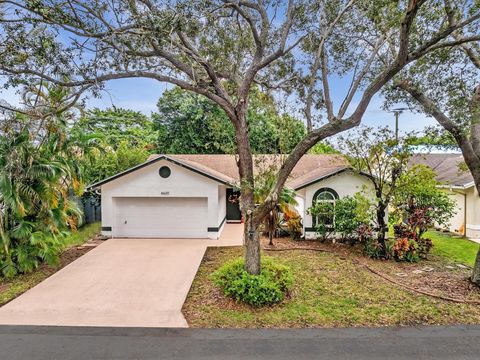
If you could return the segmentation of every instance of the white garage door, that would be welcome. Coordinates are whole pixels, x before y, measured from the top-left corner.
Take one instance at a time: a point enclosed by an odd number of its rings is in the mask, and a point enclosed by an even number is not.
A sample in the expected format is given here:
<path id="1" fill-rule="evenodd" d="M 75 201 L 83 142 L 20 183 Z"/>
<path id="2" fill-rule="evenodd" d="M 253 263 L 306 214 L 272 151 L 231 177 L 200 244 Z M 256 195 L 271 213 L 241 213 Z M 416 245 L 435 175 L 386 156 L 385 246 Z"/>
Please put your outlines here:
<path id="1" fill-rule="evenodd" d="M 175 238 L 207 238 L 207 215 L 208 211 L 207 202 L 207 198 L 115 198 L 115 215 L 114 236 L 121 237 Z"/>

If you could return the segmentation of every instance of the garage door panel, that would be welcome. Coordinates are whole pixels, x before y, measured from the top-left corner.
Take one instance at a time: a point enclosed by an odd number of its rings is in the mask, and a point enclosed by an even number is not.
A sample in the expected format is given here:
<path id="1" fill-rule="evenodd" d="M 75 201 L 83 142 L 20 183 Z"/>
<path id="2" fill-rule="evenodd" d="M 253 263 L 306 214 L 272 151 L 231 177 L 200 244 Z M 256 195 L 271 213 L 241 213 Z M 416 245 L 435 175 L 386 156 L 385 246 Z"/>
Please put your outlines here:
<path id="1" fill-rule="evenodd" d="M 208 211 L 207 202 L 207 198 L 115 198 L 115 205 L 116 212 L 115 217 L 115 236 L 122 237 L 196 238 L 207 238 L 207 215 Z"/>

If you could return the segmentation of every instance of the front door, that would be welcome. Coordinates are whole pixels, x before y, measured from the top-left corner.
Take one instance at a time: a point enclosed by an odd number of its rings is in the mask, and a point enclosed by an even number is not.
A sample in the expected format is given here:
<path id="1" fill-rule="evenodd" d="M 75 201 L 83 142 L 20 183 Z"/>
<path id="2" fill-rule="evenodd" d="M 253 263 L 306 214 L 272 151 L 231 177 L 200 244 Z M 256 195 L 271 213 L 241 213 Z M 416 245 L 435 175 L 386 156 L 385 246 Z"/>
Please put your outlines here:
<path id="1" fill-rule="evenodd" d="M 230 188 L 226 188 L 226 217 L 227 221 L 234 222 L 240 222 L 241 220 L 241 214 L 239 201 L 240 199 L 240 192 Z"/>

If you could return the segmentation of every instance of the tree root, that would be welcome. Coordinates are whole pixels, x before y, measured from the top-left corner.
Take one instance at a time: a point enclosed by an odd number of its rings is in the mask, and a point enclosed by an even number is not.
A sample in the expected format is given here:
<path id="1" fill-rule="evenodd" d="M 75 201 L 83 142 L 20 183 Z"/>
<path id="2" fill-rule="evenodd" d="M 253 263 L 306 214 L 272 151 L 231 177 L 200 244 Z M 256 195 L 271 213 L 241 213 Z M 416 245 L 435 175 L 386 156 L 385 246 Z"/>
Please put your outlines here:
<path id="1" fill-rule="evenodd" d="M 315 248 L 305 247 L 300 247 L 282 248 L 267 248 L 263 247 L 262 250 L 267 251 L 284 251 L 301 250 L 314 251 L 323 252 L 327 252 L 332 253 L 335 251 L 324 249 Z"/>
<path id="2" fill-rule="evenodd" d="M 411 292 L 447 301 L 458 303 L 477 305 L 480 305 L 480 300 L 472 300 L 455 298 L 436 294 L 426 291 L 417 289 L 402 283 L 393 279 L 387 275 L 380 272 L 372 268 L 367 264 L 358 260 L 357 258 L 353 261 L 362 266 L 374 274 L 389 282 L 407 290 Z"/>

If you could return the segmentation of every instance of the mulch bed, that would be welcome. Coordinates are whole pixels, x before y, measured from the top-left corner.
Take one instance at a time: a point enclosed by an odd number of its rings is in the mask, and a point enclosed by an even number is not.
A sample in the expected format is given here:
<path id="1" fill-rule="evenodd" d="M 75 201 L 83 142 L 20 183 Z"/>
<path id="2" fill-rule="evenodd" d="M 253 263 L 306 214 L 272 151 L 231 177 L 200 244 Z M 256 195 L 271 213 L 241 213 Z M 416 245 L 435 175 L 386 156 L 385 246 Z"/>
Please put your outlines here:
<path id="1" fill-rule="evenodd" d="M 425 260 L 415 263 L 398 262 L 393 260 L 377 260 L 368 258 L 362 255 L 360 247 L 339 243 L 323 242 L 316 240 L 303 240 L 295 241 L 288 238 L 280 238 L 274 239 L 274 246 L 268 245 L 268 238 L 262 237 L 262 247 L 267 254 L 276 251 L 293 250 L 297 249 L 301 250 L 305 250 L 309 249 L 334 253 L 342 258 L 355 258 L 360 260 L 358 264 L 364 263 L 377 272 L 381 273 L 399 283 L 408 287 L 412 288 L 438 296 L 469 301 L 480 301 L 480 288 L 471 282 L 469 279 L 472 269 L 462 264 L 448 263 L 443 259 L 432 256 Z"/>

